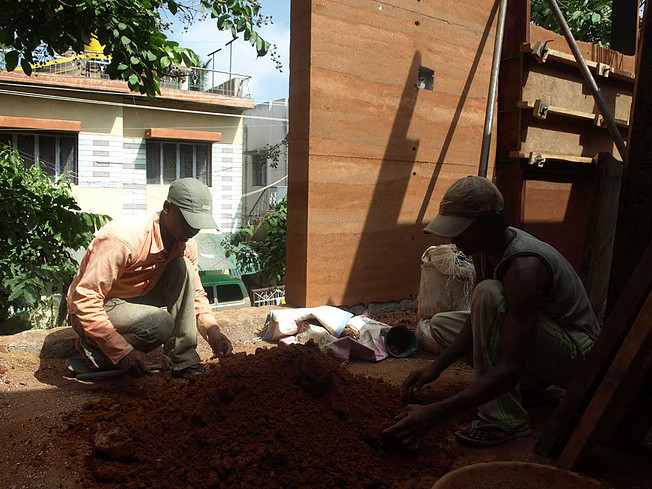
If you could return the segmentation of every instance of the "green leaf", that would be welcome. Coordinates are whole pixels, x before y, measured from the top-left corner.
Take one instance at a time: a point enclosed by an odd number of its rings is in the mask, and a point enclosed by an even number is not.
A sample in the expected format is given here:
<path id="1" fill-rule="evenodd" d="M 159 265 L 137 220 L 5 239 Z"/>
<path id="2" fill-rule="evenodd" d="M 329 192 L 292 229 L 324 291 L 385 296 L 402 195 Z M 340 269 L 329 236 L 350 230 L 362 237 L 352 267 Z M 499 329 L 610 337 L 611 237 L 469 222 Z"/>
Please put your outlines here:
<path id="1" fill-rule="evenodd" d="M 131 40 L 127 37 L 123 35 L 121 38 L 122 43 L 126 46 L 128 46 L 131 42 Z"/>
<path id="2" fill-rule="evenodd" d="M 269 50 L 270 44 L 269 42 L 263 40 L 262 46 L 260 47 L 259 48 L 257 44 L 257 53 L 259 57 L 265 56 Z"/>
<path id="3" fill-rule="evenodd" d="M 141 64 L 141 60 L 138 58 L 134 56 L 131 56 L 130 59 L 131 64 L 133 65 L 137 65 Z"/>
<path id="4" fill-rule="evenodd" d="M 27 285 L 24 290 L 24 298 L 27 304 L 30 305 L 36 304 L 40 298 L 37 288 L 32 285 Z"/>
<path id="5" fill-rule="evenodd" d="M 137 85 L 139 82 L 139 78 L 137 74 L 133 73 L 129 76 L 128 80 L 131 85 Z"/>
<path id="6" fill-rule="evenodd" d="M 24 58 L 22 59 L 21 60 L 21 66 L 23 70 L 24 73 L 28 75 L 31 75 L 32 71 L 32 68 L 30 63 Z"/>
<path id="7" fill-rule="evenodd" d="M 14 35 L 14 30 L 10 28 L 6 27 L 1 29 L 0 30 L 0 44 L 3 44 L 8 45 L 13 41 Z"/>
<path id="8" fill-rule="evenodd" d="M 11 72 L 15 69 L 18 63 L 19 52 L 15 51 L 9 51 L 5 56 L 5 62 L 7 71 Z"/>
<path id="9" fill-rule="evenodd" d="M 164 56 L 160 59 L 160 63 L 163 69 L 167 68 L 170 66 L 171 62 L 170 58 L 168 56 Z"/>
<path id="10" fill-rule="evenodd" d="M 176 15 L 178 8 L 178 6 L 174 0 L 168 0 L 168 7 L 170 11 L 173 15 Z"/>
<path id="11" fill-rule="evenodd" d="M 127 25 L 121 22 L 118 25 L 118 29 L 122 31 L 124 31 L 127 27 Z"/>
<path id="12" fill-rule="evenodd" d="M 80 36 L 85 45 L 90 45 L 91 43 L 91 36 L 87 31 L 83 30 L 81 31 L 80 32 Z"/>
<path id="13" fill-rule="evenodd" d="M 123 71 L 128 69 L 128 66 L 126 64 L 122 63 L 120 64 L 119 64 L 117 68 L 119 71 Z"/>

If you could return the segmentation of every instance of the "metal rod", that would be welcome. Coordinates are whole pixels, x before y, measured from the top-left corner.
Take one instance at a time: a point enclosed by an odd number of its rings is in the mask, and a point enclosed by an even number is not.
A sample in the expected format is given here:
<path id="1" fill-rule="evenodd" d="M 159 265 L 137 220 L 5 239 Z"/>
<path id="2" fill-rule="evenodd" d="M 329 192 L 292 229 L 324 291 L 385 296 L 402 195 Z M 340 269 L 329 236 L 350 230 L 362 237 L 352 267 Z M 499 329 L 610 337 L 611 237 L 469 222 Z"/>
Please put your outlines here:
<path id="1" fill-rule="evenodd" d="M 214 64 L 215 58 L 215 54 L 222 50 L 222 48 L 218 48 L 212 52 L 207 55 L 212 57 L 212 74 L 211 91 L 213 91 L 215 84 L 214 80 L 215 74 L 215 68 Z"/>
<path id="2" fill-rule="evenodd" d="M 614 141 L 623 162 L 626 162 L 626 146 L 614 119 L 584 59 L 564 17 L 556 1 L 557 0 L 547 0 L 555 17 L 569 46 L 571 49 L 585 81 L 589 87 L 603 117 L 607 123 L 607 127 Z"/>
<path id="3" fill-rule="evenodd" d="M 498 82 L 504 33 L 507 5 L 507 0 L 501 0 L 496 31 L 490 85 L 488 95 L 480 160 L 479 175 L 483 177 L 487 176 L 493 126 L 495 107 L 497 95 Z"/>
<path id="4" fill-rule="evenodd" d="M 229 41 L 229 42 L 225 44 L 228 45 L 230 49 L 228 50 L 230 51 L 229 56 L 229 82 L 231 82 L 232 74 L 231 75 L 232 69 L 232 51 L 233 45 L 232 43 L 238 38 L 233 38 L 233 39 Z"/>

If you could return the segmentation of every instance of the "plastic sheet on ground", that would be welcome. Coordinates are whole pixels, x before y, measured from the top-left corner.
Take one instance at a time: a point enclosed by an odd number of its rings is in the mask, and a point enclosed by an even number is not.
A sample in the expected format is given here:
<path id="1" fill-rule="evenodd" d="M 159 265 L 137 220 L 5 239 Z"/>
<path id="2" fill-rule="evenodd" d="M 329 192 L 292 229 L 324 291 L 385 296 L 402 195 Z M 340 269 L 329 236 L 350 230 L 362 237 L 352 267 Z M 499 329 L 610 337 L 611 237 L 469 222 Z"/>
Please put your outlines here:
<path id="1" fill-rule="evenodd" d="M 384 323 L 375 320 L 363 315 L 357 316 L 332 306 L 323 306 L 315 308 L 309 308 L 271 311 L 267 319 L 265 339 L 269 341 L 278 341 L 285 344 L 306 343 L 312 339 L 324 352 L 334 357 L 343 363 L 347 363 L 350 359 L 359 359 L 374 362 L 384 360 L 388 356 L 384 335 L 391 327 Z"/>

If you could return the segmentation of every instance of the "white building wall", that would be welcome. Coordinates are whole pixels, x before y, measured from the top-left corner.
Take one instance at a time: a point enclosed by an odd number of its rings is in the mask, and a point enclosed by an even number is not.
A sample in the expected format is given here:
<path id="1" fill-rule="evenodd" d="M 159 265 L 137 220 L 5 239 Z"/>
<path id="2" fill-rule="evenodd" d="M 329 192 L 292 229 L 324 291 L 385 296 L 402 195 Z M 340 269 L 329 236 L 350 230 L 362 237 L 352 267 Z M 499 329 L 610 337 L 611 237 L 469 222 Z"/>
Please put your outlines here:
<path id="1" fill-rule="evenodd" d="M 146 159 L 146 143 L 144 139 L 140 138 L 132 138 L 124 137 L 123 142 L 123 215 L 135 215 L 147 213 Z"/>
<path id="2" fill-rule="evenodd" d="M 289 108 L 287 99 L 281 99 L 269 102 L 256 105 L 253 109 L 246 110 L 247 115 L 274 119 L 274 120 L 252 119 L 245 119 L 246 133 L 245 142 L 244 181 L 244 193 L 248 194 L 264 187 L 254 185 L 253 162 L 253 153 L 259 152 L 268 146 L 280 143 L 288 133 L 288 127 Z M 287 179 L 280 180 L 288 175 L 288 169 L 287 146 L 280 156 L 276 169 L 271 166 L 271 160 L 267 161 L 267 186 L 281 180 L 276 186 L 279 200 L 287 191 Z M 253 209 L 262 193 L 257 192 L 243 199 L 244 211 L 245 215 L 251 214 Z"/>
<path id="3" fill-rule="evenodd" d="M 104 134 L 80 133 L 78 137 L 78 182 L 79 186 L 98 187 L 121 187 L 123 183 L 123 137 Z"/>
<path id="4" fill-rule="evenodd" d="M 214 143 L 212 147 L 212 190 L 214 205 L 214 216 L 221 232 L 234 232 L 241 226 L 242 218 L 242 209 L 241 205 L 242 195 L 242 144 L 236 144 Z"/>
<path id="5" fill-rule="evenodd" d="M 79 152 L 78 161 L 80 190 L 76 193 L 84 196 L 84 201 L 93 200 L 95 212 L 102 212 L 103 207 L 114 218 L 122 217 L 115 212 L 121 207 L 121 215 L 126 216 L 150 213 L 152 208 L 159 210 L 167 193 L 167 185 L 147 185 L 146 174 L 146 140 L 142 138 L 133 138 L 81 133 L 79 137 Z M 213 143 L 212 148 L 212 191 L 214 206 L 214 216 L 221 232 L 235 232 L 242 224 L 242 144 Z M 97 190 L 83 191 L 82 187 L 93 187 Z M 108 194 L 99 189 L 114 189 Z M 94 201 L 93 195 L 105 202 Z M 156 200 L 155 206 L 151 201 L 155 196 Z"/>

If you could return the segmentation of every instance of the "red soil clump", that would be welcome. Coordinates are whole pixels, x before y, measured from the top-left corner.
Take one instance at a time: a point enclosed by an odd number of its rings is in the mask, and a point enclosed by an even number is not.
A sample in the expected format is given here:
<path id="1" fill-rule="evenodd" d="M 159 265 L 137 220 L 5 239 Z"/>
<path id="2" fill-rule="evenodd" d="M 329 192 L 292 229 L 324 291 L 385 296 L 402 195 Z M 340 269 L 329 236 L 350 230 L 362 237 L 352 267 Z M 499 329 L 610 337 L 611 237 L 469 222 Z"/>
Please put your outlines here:
<path id="1" fill-rule="evenodd" d="M 442 428 L 431 430 L 417 453 L 388 451 L 381 448 L 381 432 L 402 409 L 396 388 L 380 380 L 352 374 L 313 345 L 294 345 L 257 351 L 255 355 L 237 354 L 223 360 L 206 377 L 192 384 L 165 383 L 143 397 L 107 399 L 87 404 L 81 412 L 70 415 L 66 438 L 81 437 L 95 447 L 87 462 L 87 487 L 136 489 L 141 488 L 209 489 L 218 488 L 359 488 L 430 487 L 434 481 L 449 469 L 455 456 L 452 443 Z"/>

